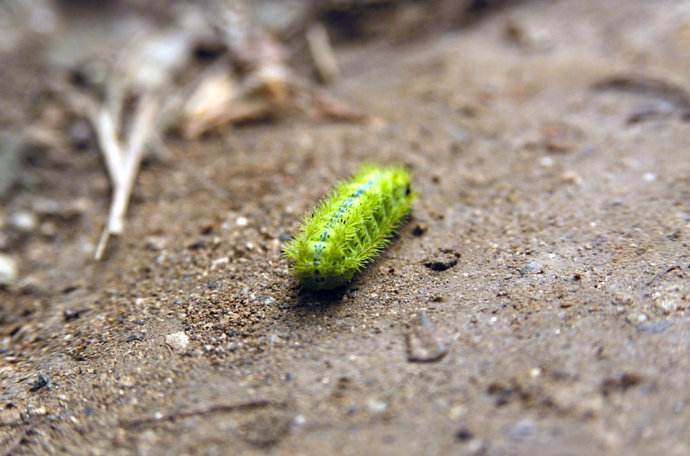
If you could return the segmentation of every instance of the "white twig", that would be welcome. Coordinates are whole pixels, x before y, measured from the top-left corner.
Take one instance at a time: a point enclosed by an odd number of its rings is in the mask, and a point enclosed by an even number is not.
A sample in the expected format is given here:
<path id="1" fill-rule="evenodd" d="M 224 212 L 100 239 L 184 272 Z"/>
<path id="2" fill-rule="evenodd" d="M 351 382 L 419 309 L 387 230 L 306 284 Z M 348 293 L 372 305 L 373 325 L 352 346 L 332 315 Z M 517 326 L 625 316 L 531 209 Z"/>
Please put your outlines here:
<path id="1" fill-rule="evenodd" d="M 319 76 L 323 82 L 330 82 L 334 80 L 339 73 L 339 69 L 331 43 L 326 28 L 321 23 L 317 23 L 308 28 L 306 34 L 306 38 L 313 62 L 315 66 Z"/>
<path id="2" fill-rule="evenodd" d="M 123 153 L 120 145 L 117 139 L 115 126 L 110 109 L 109 111 L 104 105 L 98 112 L 97 116 L 92 121 L 105 162 L 106 167 L 114 189 L 117 188 L 121 179 L 121 166 L 123 159 Z"/>
<path id="3" fill-rule="evenodd" d="M 150 133 L 154 124 L 157 103 L 151 95 L 143 95 L 137 109 L 134 118 L 131 132 L 124 159 L 120 184 L 114 193 L 113 204 L 108 224 L 108 228 L 111 233 L 118 235 L 122 233 L 124 224 L 124 217 L 126 213 L 129 200 Z"/>
<path id="4" fill-rule="evenodd" d="M 108 220 L 100 239 L 94 255 L 95 260 L 101 260 L 110 237 L 122 234 L 124 227 L 124 221 L 129 201 L 148 140 L 152 133 L 154 126 L 158 104 L 154 96 L 149 93 L 141 96 L 132 120 L 132 124 L 129 137 L 124 152 L 115 135 L 114 124 L 108 110 L 101 111 L 97 128 L 102 150 L 113 182 L 113 192 Z"/>

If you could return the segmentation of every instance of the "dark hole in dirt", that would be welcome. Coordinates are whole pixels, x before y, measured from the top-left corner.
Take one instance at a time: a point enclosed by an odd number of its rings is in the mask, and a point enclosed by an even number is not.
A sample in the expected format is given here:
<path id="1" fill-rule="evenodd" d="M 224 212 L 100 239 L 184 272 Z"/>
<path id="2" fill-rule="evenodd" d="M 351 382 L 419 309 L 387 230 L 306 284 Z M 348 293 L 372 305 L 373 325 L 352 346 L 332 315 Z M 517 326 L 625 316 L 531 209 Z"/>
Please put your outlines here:
<path id="1" fill-rule="evenodd" d="M 466 427 L 461 427 L 455 434 L 455 438 L 459 441 L 464 442 L 468 441 L 474 438 L 474 434 Z"/>
<path id="2" fill-rule="evenodd" d="M 434 271 L 441 272 L 456 266 L 461 255 L 457 252 L 451 249 L 442 249 L 434 256 L 423 261 L 424 266 Z"/>

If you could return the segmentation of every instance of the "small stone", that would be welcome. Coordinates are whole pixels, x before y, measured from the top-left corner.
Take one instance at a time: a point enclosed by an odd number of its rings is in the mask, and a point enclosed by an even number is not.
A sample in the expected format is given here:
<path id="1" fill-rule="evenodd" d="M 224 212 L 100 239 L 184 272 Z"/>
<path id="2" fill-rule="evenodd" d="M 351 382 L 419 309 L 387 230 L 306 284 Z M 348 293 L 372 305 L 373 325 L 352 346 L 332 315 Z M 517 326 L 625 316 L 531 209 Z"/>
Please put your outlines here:
<path id="1" fill-rule="evenodd" d="M 56 200 L 46 199 L 39 199 L 35 200 L 32 207 L 33 211 L 42 216 L 54 218 L 65 221 L 71 221 L 79 217 L 88 209 L 89 203 L 87 199 L 81 198 L 80 199 L 72 200 L 68 203 L 64 203 Z"/>
<path id="2" fill-rule="evenodd" d="M 484 442 L 480 439 L 475 438 L 468 441 L 465 447 L 467 454 L 471 455 L 475 455 L 477 456 L 485 454 L 487 451 L 487 447 Z"/>
<path id="3" fill-rule="evenodd" d="M 29 410 L 32 416 L 43 416 L 47 414 L 48 413 L 46 408 L 44 406 L 40 406 Z"/>
<path id="4" fill-rule="evenodd" d="M 230 261 L 229 257 L 225 256 L 227 257 L 224 257 L 218 258 L 212 261 L 211 268 L 214 269 L 220 268 L 226 266 Z"/>
<path id="5" fill-rule="evenodd" d="M 652 173 L 648 172 L 643 174 L 643 180 L 646 182 L 654 182 L 656 179 L 656 175 Z"/>
<path id="6" fill-rule="evenodd" d="M 671 296 L 667 296 L 665 297 L 661 297 L 655 300 L 655 304 L 664 314 L 668 314 L 677 310 L 678 304 L 675 299 Z"/>
<path id="7" fill-rule="evenodd" d="M 187 245 L 187 248 L 191 250 L 198 250 L 204 248 L 206 245 L 206 241 L 203 239 L 197 239 L 197 240 Z"/>
<path id="8" fill-rule="evenodd" d="M 37 220 L 34 214 L 30 211 L 20 210 L 11 215 L 9 219 L 9 222 L 12 227 L 21 232 L 30 232 L 34 230 L 37 226 Z"/>
<path id="9" fill-rule="evenodd" d="M 65 322 L 68 322 L 76 320 L 83 314 L 89 310 L 87 309 L 80 308 L 78 309 L 65 309 L 63 312 L 63 317 Z"/>
<path id="10" fill-rule="evenodd" d="M 536 432 L 536 425 L 531 419 L 527 418 L 523 418 L 516 423 L 510 430 L 510 436 L 512 440 L 520 442 L 527 440 L 533 436 Z"/>
<path id="11" fill-rule="evenodd" d="M 247 218 L 243 216 L 239 216 L 236 220 L 236 225 L 239 227 L 244 227 L 248 225 L 248 220 Z"/>
<path id="12" fill-rule="evenodd" d="M 647 315 L 643 313 L 633 312 L 626 317 L 626 319 L 632 324 L 637 324 L 646 322 L 648 319 Z"/>
<path id="13" fill-rule="evenodd" d="M 447 349 L 445 345 L 438 334 L 435 326 L 428 317 L 425 312 L 420 312 L 413 320 L 410 330 L 406 335 L 407 353 L 407 358 L 409 362 L 418 362 L 422 363 L 435 362 L 441 360 L 447 353 Z"/>
<path id="14" fill-rule="evenodd" d="M 165 248 L 167 242 L 166 238 L 159 236 L 150 236 L 146 238 L 145 246 L 148 250 L 155 251 L 159 251 Z"/>
<path id="15" fill-rule="evenodd" d="M 539 163 L 542 167 L 546 167 L 546 168 L 550 167 L 554 165 L 554 160 L 552 157 L 548 156 L 544 156 L 539 159 Z"/>
<path id="16" fill-rule="evenodd" d="M 21 413 L 17 408 L 13 407 L 7 408 L 5 407 L 0 409 L 0 426 L 4 426 L 13 425 L 21 422 Z M 7 406 L 12 405 L 11 403 Z"/>
<path id="17" fill-rule="evenodd" d="M 531 261 L 521 269 L 522 273 L 525 274 L 540 274 L 544 272 L 543 267 L 543 266 L 540 262 L 536 261 Z"/>
<path id="18" fill-rule="evenodd" d="M 38 375 L 34 383 L 30 386 L 29 390 L 30 391 L 28 392 L 35 393 L 45 388 L 49 388 L 50 387 L 50 383 L 49 379 L 41 374 L 38 374 Z"/>
<path id="19" fill-rule="evenodd" d="M 424 266 L 434 271 L 440 272 L 451 268 L 457 265 L 460 254 L 456 252 L 451 249 L 441 249 L 433 258 L 429 258 L 423 261 Z"/>
<path id="20" fill-rule="evenodd" d="M 452 420 L 456 420 L 466 414 L 467 410 L 465 406 L 461 405 L 455 405 L 450 409 L 448 413 L 448 417 Z"/>
<path id="21" fill-rule="evenodd" d="M 682 288 L 675 284 L 671 283 L 652 294 L 653 301 L 656 307 L 661 310 L 665 314 L 669 314 L 683 307 L 684 293 Z"/>
<path id="22" fill-rule="evenodd" d="M 371 399 L 367 401 L 367 407 L 371 413 L 377 414 L 381 414 L 384 413 L 387 409 L 387 403 L 383 401 L 375 399 Z"/>
<path id="23" fill-rule="evenodd" d="M 136 383 L 134 379 L 132 377 L 128 376 L 124 376 L 120 379 L 119 384 L 124 387 L 131 387 L 135 385 Z"/>
<path id="24" fill-rule="evenodd" d="M 571 170 L 567 170 L 562 173 L 560 177 L 563 183 L 568 184 L 572 184 L 578 186 L 582 185 L 583 180 L 578 174 Z"/>
<path id="25" fill-rule="evenodd" d="M 138 331 L 134 331 L 130 333 L 129 333 L 125 339 L 127 343 L 130 343 L 138 341 L 143 341 L 145 337 L 144 333 Z"/>
<path id="26" fill-rule="evenodd" d="M 0 286 L 8 286 L 14 284 L 17 278 L 18 274 L 18 268 L 15 260 L 12 256 L 5 254 L 0 254 Z"/>
<path id="27" fill-rule="evenodd" d="M 181 331 L 174 333 L 168 334 L 165 338 L 166 344 L 172 348 L 175 352 L 180 353 L 185 353 L 189 345 L 190 340 L 188 335 Z"/>
<path id="28" fill-rule="evenodd" d="M 48 238 L 52 238 L 56 235 L 57 231 L 57 227 L 55 223 L 51 221 L 47 221 L 42 223 L 39 229 L 40 234 Z"/>

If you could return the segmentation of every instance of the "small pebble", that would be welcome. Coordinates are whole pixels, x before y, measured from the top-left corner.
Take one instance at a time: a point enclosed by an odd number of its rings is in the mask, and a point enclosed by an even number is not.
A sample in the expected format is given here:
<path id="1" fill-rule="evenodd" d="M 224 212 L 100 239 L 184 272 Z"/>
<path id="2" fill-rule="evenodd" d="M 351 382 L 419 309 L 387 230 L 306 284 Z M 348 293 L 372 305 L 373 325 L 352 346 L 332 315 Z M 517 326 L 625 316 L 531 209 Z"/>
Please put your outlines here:
<path id="1" fill-rule="evenodd" d="M 440 361 L 447 353 L 447 349 L 437 331 L 435 326 L 424 312 L 422 312 L 414 317 L 410 331 L 406 334 L 407 354 L 407 358 L 409 362 L 418 362 L 423 363 Z"/>
<path id="2" fill-rule="evenodd" d="M 63 318 L 65 322 L 68 322 L 76 320 L 83 314 L 88 311 L 86 310 L 88 309 L 77 308 L 79 309 L 73 309 L 69 308 L 71 309 L 65 309 L 63 312 Z"/>
<path id="3" fill-rule="evenodd" d="M 147 249 L 153 251 L 159 251 L 165 248 L 167 242 L 166 238 L 159 236 L 148 236 L 145 243 Z"/>
<path id="4" fill-rule="evenodd" d="M 375 414 L 380 414 L 384 413 L 387 409 L 387 403 L 383 401 L 375 399 L 371 399 L 367 401 L 367 407 L 369 411 Z"/>
<path id="5" fill-rule="evenodd" d="M 215 269 L 225 265 L 229 264 L 230 260 L 229 257 L 222 257 L 217 259 L 213 260 L 211 265 L 212 269 Z"/>
<path id="6" fill-rule="evenodd" d="M 19 231 L 24 232 L 30 232 L 34 230 L 37 226 L 37 220 L 34 214 L 29 211 L 21 210 L 16 212 L 10 216 L 9 221 L 10 225 Z"/>
<path id="7" fill-rule="evenodd" d="M 124 387 L 131 387 L 135 385 L 136 383 L 134 379 L 132 377 L 128 376 L 124 376 L 120 379 L 119 384 Z"/>
<path id="8" fill-rule="evenodd" d="M 647 321 L 648 319 L 647 315 L 643 313 L 631 312 L 626 318 L 630 323 L 634 324 L 643 323 Z"/>
<path id="9" fill-rule="evenodd" d="M 30 386 L 29 390 L 31 393 L 35 393 L 45 388 L 49 388 L 50 387 L 50 383 L 49 379 L 41 374 L 38 374 L 38 375 L 34 383 Z"/>
<path id="10" fill-rule="evenodd" d="M 0 408 L 0 426 L 7 425 L 12 424 L 10 423 L 20 422 L 22 419 L 20 411 L 16 408 Z"/>
<path id="11" fill-rule="evenodd" d="M 665 314 L 671 313 L 683 307 L 682 290 L 675 286 L 670 285 L 652 294 L 654 305 Z"/>
<path id="12" fill-rule="evenodd" d="M 543 267 L 543 266 L 540 262 L 536 261 L 532 261 L 525 265 L 521 270 L 523 274 L 540 274 L 544 272 Z"/>
<path id="13" fill-rule="evenodd" d="M 88 209 L 89 201 L 81 197 L 80 199 L 72 200 L 68 203 L 64 203 L 60 201 L 48 199 L 36 199 L 34 202 L 32 207 L 33 211 L 40 215 L 48 217 L 53 217 L 65 221 L 70 221 L 80 216 Z"/>
<path id="14" fill-rule="evenodd" d="M 478 456 L 481 455 L 486 454 L 487 448 L 484 442 L 480 439 L 475 438 L 468 441 L 465 447 L 468 455 L 476 455 Z"/>
<path id="15" fill-rule="evenodd" d="M 18 269 L 16 261 L 12 256 L 5 254 L 0 254 L 0 286 L 8 286 L 13 284 L 16 282 L 18 274 Z"/>
<path id="16" fill-rule="evenodd" d="M 661 298 L 655 300 L 656 307 L 660 309 L 663 313 L 668 314 L 677 310 L 679 302 L 676 301 L 671 295 L 667 297 Z"/>
<path id="17" fill-rule="evenodd" d="M 642 177 L 645 182 L 654 182 L 656 179 L 656 175 L 652 173 L 648 172 L 646 173 L 644 173 Z"/>
<path id="18" fill-rule="evenodd" d="M 567 184 L 571 184 L 579 186 L 583 184 L 583 180 L 578 174 L 573 171 L 569 170 L 567 170 L 562 173 L 560 177 L 563 183 Z"/>
<path id="19" fill-rule="evenodd" d="M 30 414 L 33 416 L 43 416 L 47 414 L 47 409 L 43 406 L 39 406 L 37 407 L 29 410 Z"/>
<path id="20" fill-rule="evenodd" d="M 175 352 L 180 353 L 185 353 L 189 345 L 189 337 L 184 332 L 180 331 L 175 333 L 169 334 L 165 337 L 165 341 L 167 345 L 171 347 Z"/>
<path id="21" fill-rule="evenodd" d="M 545 156 L 540 158 L 539 163 L 542 167 L 549 167 L 553 166 L 554 162 L 554 160 L 552 157 L 548 156 Z"/>
<path id="22" fill-rule="evenodd" d="M 510 435 L 511 439 L 515 441 L 520 442 L 527 440 L 535 434 L 536 430 L 536 425 L 531 419 L 527 418 L 523 418 L 514 425 L 510 431 Z"/>

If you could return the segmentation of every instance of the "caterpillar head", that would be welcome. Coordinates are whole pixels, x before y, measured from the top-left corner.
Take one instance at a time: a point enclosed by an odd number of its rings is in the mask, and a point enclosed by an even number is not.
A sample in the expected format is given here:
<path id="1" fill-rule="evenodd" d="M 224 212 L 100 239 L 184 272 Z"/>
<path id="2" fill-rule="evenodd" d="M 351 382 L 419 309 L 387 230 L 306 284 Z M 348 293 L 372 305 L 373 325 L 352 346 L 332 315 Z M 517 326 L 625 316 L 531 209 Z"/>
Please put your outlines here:
<path id="1" fill-rule="evenodd" d="M 337 288 L 346 284 L 352 279 L 353 274 L 343 274 L 342 265 L 342 252 L 333 248 L 332 244 L 320 241 L 314 242 L 299 237 L 286 246 L 284 253 L 292 262 L 291 269 L 300 282 L 305 288 L 317 290 L 327 290 Z"/>
<path id="2" fill-rule="evenodd" d="M 294 269 L 297 276 L 304 287 L 311 289 L 322 290 L 333 289 L 344 285 L 352 279 L 352 274 L 344 274 L 342 269 L 343 259 L 343 255 L 341 251 L 337 249 L 335 245 L 318 241 L 316 242 L 307 242 L 304 251 L 295 259 Z"/>

